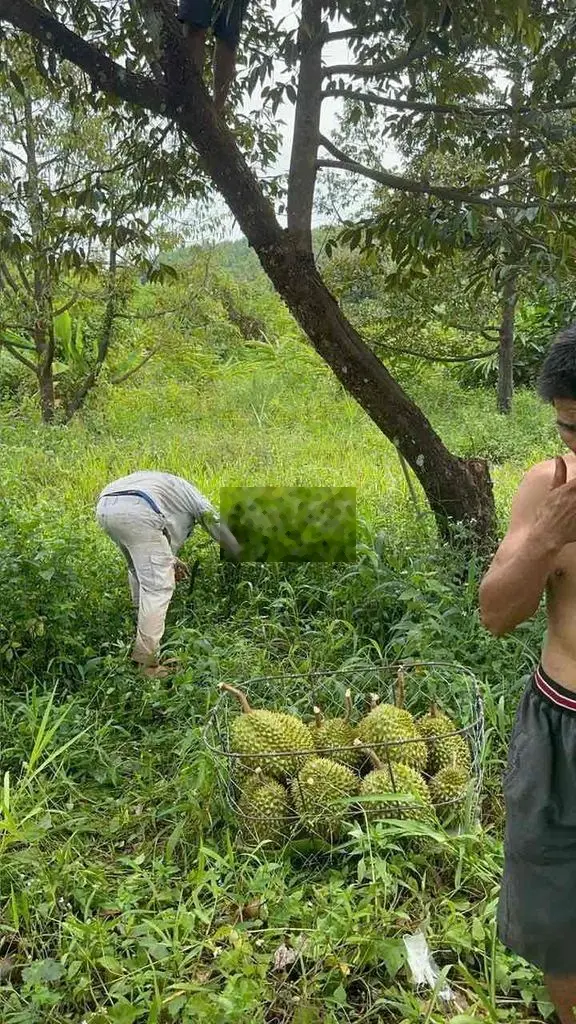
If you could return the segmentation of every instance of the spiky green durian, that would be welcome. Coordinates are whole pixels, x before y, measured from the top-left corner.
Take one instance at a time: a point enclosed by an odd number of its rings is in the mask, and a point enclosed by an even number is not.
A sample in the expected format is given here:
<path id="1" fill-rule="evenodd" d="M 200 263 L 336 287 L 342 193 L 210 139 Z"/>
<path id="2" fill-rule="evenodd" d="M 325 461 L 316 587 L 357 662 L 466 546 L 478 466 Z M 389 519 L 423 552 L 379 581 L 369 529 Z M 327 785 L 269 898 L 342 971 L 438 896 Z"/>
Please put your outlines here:
<path id="1" fill-rule="evenodd" d="M 470 774 L 465 766 L 447 766 L 439 770 L 432 778 L 429 783 L 429 789 L 433 803 L 442 817 L 449 815 L 462 807 L 468 792 L 471 780 Z"/>
<path id="2" fill-rule="evenodd" d="M 314 757 L 305 764 L 291 784 L 291 795 L 293 804 L 302 822 L 308 831 L 327 839 L 337 838 L 347 813 L 346 797 L 354 796 L 358 791 L 360 780 L 354 772 L 344 765 L 326 758 Z"/>
<path id="3" fill-rule="evenodd" d="M 287 789 L 275 779 L 263 774 L 260 768 L 245 783 L 239 799 L 240 830 L 243 841 L 249 843 L 259 843 L 266 842 L 274 846 L 281 846 L 288 838 L 295 819 Z"/>
<path id="4" fill-rule="evenodd" d="M 325 719 L 319 707 L 314 707 L 315 721 L 309 726 L 315 749 L 319 755 L 343 764 L 351 768 L 358 768 L 361 758 L 361 753 L 354 745 L 356 731 L 350 721 L 352 709 L 351 692 L 347 690 L 345 695 L 346 705 L 346 713 L 344 717 Z"/>
<path id="5" fill-rule="evenodd" d="M 435 775 L 441 768 L 455 766 L 464 768 L 469 771 L 471 766 L 470 749 L 464 736 L 458 732 L 458 727 L 446 714 L 439 712 L 434 704 L 429 711 L 417 722 L 417 726 L 426 741 L 428 751 L 427 768 L 430 775 Z"/>
<path id="6" fill-rule="evenodd" d="M 382 760 L 403 763 L 419 771 L 424 769 L 427 761 L 427 750 L 414 720 L 409 711 L 392 704 L 378 705 L 365 716 L 358 725 L 357 734 L 362 745 L 373 749 Z"/>
<path id="7" fill-rule="evenodd" d="M 429 790 L 423 777 L 413 768 L 408 765 L 400 763 L 385 765 L 372 750 L 368 750 L 370 759 L 374 767 L 362 781 L 360 788 L 360 797 L 377 797 L 382 799 L 360 801 L 363 811 L 370 822 L 388 818 L 411 819 L 430 822 L 434 820 L 434 812 Z"/>
<path id="8" fill-rule="evenodd" d="M 254 771 L 259 768 L 267 775 L 280 780 L 294 777 L 314 752 L 308 727 L 295 716 L 286 713 L 261 709 L 252 709 L 244 693 L 236 688 L 226 684 L 220 684 L 220 688 L 232 693 L 240 701 L 243 713 L 233 721 L 230 731 L 230 751 L 239 754 L 242 765 Z"/>

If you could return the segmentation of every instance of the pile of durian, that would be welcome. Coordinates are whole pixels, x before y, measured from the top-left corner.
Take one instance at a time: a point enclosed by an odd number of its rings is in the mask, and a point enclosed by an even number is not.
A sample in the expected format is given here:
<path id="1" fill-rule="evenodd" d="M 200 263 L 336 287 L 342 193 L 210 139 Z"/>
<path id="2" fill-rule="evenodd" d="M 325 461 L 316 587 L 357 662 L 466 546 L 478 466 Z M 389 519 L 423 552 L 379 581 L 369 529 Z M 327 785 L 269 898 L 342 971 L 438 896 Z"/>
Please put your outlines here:
<path id="1" fill-rule="evenodd" d="M 396 703 L 380 703 L 376 694 L 372 696 L 371 709 L 355 726 L 352 722 L 352 701 L 350 691 L 346 693 L 345 715 L 326 719 L 316 706 L 310 723 L 285 712 L 251 708 L 244 692 L 223 682 L 219 687 L 237 697 L 243 712 L 233 719 L 229 734 L 229 753 L 234 754 L 240 839 L 245 843 L 281 846 L 291 837 L 318 837 L 332 843 L 342 836 L 344 827 L 354 817 L 370 822 L 386 819 L 410 819 L 434 825 L 453 822 L 468 797 L 471 781 L 471 761 L 468 743 L 453 720 L 434 705 L 418 720 L 403 705 L 403 680 L 400 675 L 396 692 Z"/>

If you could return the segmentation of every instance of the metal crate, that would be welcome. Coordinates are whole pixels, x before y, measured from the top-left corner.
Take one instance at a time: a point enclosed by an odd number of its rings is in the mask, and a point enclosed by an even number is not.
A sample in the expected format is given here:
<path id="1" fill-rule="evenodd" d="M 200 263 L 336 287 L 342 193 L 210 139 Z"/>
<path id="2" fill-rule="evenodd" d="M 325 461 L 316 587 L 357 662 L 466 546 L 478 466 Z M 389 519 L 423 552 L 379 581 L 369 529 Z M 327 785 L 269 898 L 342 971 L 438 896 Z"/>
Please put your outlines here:
<path id="1" fill-rule="evenodd" d="M 434 704 L 458 724 L 454 734 L 464 737 L 470 750 L 471 768 L 471 783 L 464 807 L 459 808 L 456 826 L 453 821 L 448 831 L 468 829 L 478 825 L 482 784 L 482 754 L 484 735 L 484 715 L 478 680 L 470 670 L 458 664 L 446 662 L 405 661 L 400 663 L 328 670 L 254 677 L 239 686 L 254 709 L 285 711 L 311 721 L 313 705 L 318 705 L 326 717 L 340 717 L 343 712 L 346 690 L 351 689 L 355 723 L 368 712 L 375 693 L 380 699 L 380 703 L 394 703 L 399 676 L 403 679 L 405 707 L 418 718 Z M 221 691 L 204 728 L 204 744 L 213 756 L 222 799 L 237 818 L 241 837 L 257 835 L 264 820 L 243 814 L 239 802 L 240 789 L 253 772 L 246 760 L 230 750 L 230 730 L 232 722 L 241 709 L 231 693 Z M 418 740 L 374 744 L 375 753 L 389 769 L 395 790 L 394 774 L 398 764 L 394 749 Z M 295 814 L 293 820 L 281 829 L 287 841 L 305 837 L 301 826 Z M 366 820 L 361 801 L 352 801 L 345 820 Z M 352 748 L 332 748 L 320 756 L 328 757 Z M 298 751 L 273 751 L 268 757 L 285 757 Z M 319 756 L 311 740 L 310 753 Z M 397 817 L 411 817 L 409 812 Z"/>

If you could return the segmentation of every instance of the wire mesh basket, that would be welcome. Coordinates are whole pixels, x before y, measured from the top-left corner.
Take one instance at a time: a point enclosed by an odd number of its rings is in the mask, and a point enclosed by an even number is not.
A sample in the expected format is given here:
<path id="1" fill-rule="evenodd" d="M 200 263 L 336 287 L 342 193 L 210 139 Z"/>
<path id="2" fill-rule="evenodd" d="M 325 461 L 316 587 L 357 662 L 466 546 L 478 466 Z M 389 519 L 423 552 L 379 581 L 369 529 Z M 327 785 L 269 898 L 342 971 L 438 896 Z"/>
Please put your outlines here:
<path id="1" fill-rule="evenodd" d="M 478 680 L 467 667 L 447 662 L 407 662 L 249 678 L 240 690 L 252 711 L 273 711 L 298 717 L 308 727 L 309 745 L 287 750 L 266 748 L 265 753 L 249 754 L 233 749 L 232 730 L 243 707 L 233 694 L 222 689 L 204 728 L 204 744 L 213 756 L 220 796 L 237 821 L 239 841 L 252 846 L 263 843 L 277 847 L 295 840 L 315 838 L 333 845 L 346 834 L 345 826 L 354 820 L 366 823 L 381 819 L 405 820 L 407 835 L 412 831 L 407 820 L 453 832 L 468 829 L 478 824 L 482 784 L 483 708 Z M 385 704 L 403 707 L 417 721 L 427 714 L 448 716 L 452 725 L 438 738 L 425 740 L 418 730 L 408 739 L 389 739 L 367 743 L 357 739 L 343 746 L 318 746 L 312 730 L 320 712 L 325 720 L 344 719 L 354 728 L 370 711 Z M 435 754 L 450 748 L 454 773 L 450 781 L 462 780 L 456 795 L 433 800 L 433 775 L 441 766 Z M 370 785 L 363 780 L 374 767 L 385 770 L 378 778 L 377 795 L 370 795 Z M 255 789 L 267 785 L 267 792 L 254 800 Z M 423 762 L 422 748 L 425 744 L 426 766 Z M 387 782 L 380 792 L 380 780 Z"/>

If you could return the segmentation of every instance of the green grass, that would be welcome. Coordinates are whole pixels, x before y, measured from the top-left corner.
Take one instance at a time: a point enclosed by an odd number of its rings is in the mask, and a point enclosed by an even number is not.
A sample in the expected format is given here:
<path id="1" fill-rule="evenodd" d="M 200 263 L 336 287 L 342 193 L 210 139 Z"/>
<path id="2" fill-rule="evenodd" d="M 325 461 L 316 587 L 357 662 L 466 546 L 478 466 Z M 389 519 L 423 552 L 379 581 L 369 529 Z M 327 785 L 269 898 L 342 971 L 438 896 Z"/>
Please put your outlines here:
<path id="1" fill-rule="evenodd" d="M 0 798 L 0 1018 L 4 1024 L 200 1021 L 269 1024 L 446 1020 L 439 1004 L 412 989 L 403 951 L 402 935 L 424 926 L 435 957 L 469 1005 L 457 1022 L 538 1020 L 546 1008 L 539 975 L 494 943 L 494 911 L 501 865 L 499 775 L 520 682 L 537 653 L 541 622 L 524 626 L 511 638 L 496 642 L 481 630 L 476 610 L 477 571 L 455 572 L 454 558 L 434 542 L 432 525 L 421 500 L 415 509 L 392 447 L 341 390 L 314 355 L 288 340 L 284 347 L 248 356 L 197 385 L 162 377 L 156 365 L 132 386 L 107 390 L 71 428 L 41 429 L 29 404 L 0 410 L 0 658 L 0 764 L 5 777 Z M 412 847 L 384 824 L 366 834 L 356 827 L 333 856 L 258 855 L 238 849 L 221 779 L 221 764 L 204 745 L 203 728 L 222 680 L 242 681 L 256 675 L 344 668 L 351 684 L 381 659 L 459 660 L 481 679 L 487 720 L 485 830 L 479 834 Z M 144 465 L 184 474 L 216 501 L 222 485 L 356 486 L 360 521 L 359 560 L 354 566 L 232 566 L 220 563 L 209 539 L 194 536 L 186 555 L 202 560 L 193 591 L 181 590 L 170 612 L 165 649 L 180 656 L 183 670 L 170 682 L 142 681 L 128 663 L 132 623 L 122 560 L 94 523 L 93 508 L 99 489 L 116 476 Z M 492 395 L 463 391 L 439 373 L 412 383 L 412 390 L 449 446 L 463 455 L 482 454 L 491 459 L 501 516 L 526 465 L 557 450 L 550 414 L 530 394 L 519 394 L 511 420 L 495 416 Z M 276 953 L 286 943 L 297 951 L 291 971 L 273 970 Z M 290 682 L 274 688 L 275 701 L 296 699 Z"/>

